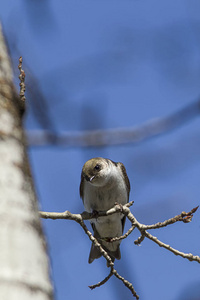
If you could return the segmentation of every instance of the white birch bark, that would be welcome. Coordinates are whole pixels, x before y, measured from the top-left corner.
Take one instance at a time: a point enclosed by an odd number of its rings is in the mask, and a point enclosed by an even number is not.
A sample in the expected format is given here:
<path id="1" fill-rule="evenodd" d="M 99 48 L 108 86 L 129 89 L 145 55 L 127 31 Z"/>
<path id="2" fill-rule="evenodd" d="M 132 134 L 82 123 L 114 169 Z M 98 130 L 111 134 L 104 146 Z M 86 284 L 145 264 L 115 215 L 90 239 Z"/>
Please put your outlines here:
<path id="1" fill-rule="evenodd" d="M 44 237 L 42 232 L 32 180 L 29 169 L 26 151 L 24 135 L 22 130 L 20 117 L 15 102 L 14 91 L 12 81 L 12 72 L 11 65 L 2 32 L 0 26 L 0 300 L 46 300 L 53 299 L 52 286 L 49 277 L 49 265 Z"/>

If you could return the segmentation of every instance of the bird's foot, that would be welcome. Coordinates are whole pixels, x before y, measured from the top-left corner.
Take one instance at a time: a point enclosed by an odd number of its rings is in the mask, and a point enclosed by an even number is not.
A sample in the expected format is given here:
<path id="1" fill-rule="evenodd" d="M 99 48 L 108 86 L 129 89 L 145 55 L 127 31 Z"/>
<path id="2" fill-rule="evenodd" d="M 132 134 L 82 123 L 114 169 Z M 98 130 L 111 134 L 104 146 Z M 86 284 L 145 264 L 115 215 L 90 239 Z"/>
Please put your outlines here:
<path id="1" fill-rule="evenodd" d="M 121 212 L 123 211 L 123 205 L 121 203 L 115 202 L 115 206 L 118 206 L 119 207 Z"/>

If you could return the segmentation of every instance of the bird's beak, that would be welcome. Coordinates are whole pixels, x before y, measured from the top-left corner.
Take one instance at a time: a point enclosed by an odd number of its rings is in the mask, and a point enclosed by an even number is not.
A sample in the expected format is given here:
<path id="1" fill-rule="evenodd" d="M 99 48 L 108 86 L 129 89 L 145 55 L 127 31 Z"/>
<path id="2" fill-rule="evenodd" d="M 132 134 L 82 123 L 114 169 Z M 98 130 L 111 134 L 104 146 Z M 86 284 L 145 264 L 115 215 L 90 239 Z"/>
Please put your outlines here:
<path id="1" fill-rule="evenodd" d="M 92 181 L 93 180 L 95 176 L 92 176 L 89 180 L 91 183 Z"/>
<path id="2" fill-rule="evenodd" d="M 92 180 L 93 180 L 95 176 L 90 176 L 92 177 L 85 175 L 87 174 L 83 174 L 83 175 L 86 180 L 87 181 L 92 182 Z"/>

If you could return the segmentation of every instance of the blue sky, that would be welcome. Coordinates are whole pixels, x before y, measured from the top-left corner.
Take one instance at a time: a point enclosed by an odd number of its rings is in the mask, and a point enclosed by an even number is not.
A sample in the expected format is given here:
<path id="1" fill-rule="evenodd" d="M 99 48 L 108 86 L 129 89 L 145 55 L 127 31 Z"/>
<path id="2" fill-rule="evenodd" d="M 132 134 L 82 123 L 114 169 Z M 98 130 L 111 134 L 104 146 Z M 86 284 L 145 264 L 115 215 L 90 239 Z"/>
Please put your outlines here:
<path id="1" fill-rule="evenodd" d="M 4 2 L 1 6 L 0 16 L 10 49 L 14 66 L 17 72 L 18 56 L 23 55 L 27 84 L 27 100 L 28 106 L 25 123 L 27 131 L 49 129 L 57 133 L 64 131 L 77 131 L 138 126 L 146 121 L 167 116 L 198 99 L 200 92 L 199 84 L 200 78 L 200 2 L 191 0 L 145 1 L 116 0 L 52 1 L 9 0 Z M 59 146 L 29 147 L 29 154 L 41 209 L 47 211 L 62 211 L 69 210 L 74 213 L 83 212 L 83 206 L 79 196 L 79 186 L 81 169 L 86 160 L 92 157 L 100 156 L 123 162 L 126 167 L 131 183 L 131 192 L 130 199 L 135 201 L 131 210 L 140 222 L 147 224 L 165 220 L 183 211 L 188 211 L 200 203 L 200 143 L 199 130 L 200 120 L 196 118 L 176 130 L 135 145 L 126 145 L 96 148 L 80 148 Z M 43 226 L 48 239 L 51 266 L 57 300 L 76 299 L 81 296 L 85 299 L 132 299 L 130 292 L 117 279 L 113 278 L 101 288 L 91 291 L 88 287 L 104 278 L 108 273 L 106 263 L 103 258 L 88 265 L 90 241 L 81 228 L 72 221 L 53 220 L 43 220 Z M 139 233 L 135 231 L 121 244 L 122 259 L 116 262 L 116 267 L 120 274 L 132 282 L 141 299 L 168 300 L 197 299 L 200 295 L 199 264 L 175 256 L 146 239 L 139 248 L 133 244 Z M 198 255 L 200 247 L 199 232 L 200 228 L 199 213 L 198 210 L 190 224 L 178 224 L 151 232 L 164 242 L 181 251 Z M 128 230 L 129 223 L 125 222 Z"/>

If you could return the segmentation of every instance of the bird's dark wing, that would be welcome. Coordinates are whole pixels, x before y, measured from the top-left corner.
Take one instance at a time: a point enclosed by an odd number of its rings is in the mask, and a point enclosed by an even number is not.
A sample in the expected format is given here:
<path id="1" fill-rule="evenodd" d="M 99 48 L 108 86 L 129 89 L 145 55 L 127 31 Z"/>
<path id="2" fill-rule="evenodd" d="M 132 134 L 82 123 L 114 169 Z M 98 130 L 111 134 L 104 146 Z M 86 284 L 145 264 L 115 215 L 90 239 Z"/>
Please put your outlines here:
<path id="1" fill-rule="evenodd" d="M 123 233 L 126 219 L 126 216 L 125 216 L 121 219 L 122 225 L 122 235 Z"/>
<path id="2" fill-rule="evenodd" d="M 128 200 L 129 202 L 130 187 L 130 183 L 126 170 L 125 165 L 124 167 L 123 163 L 118 162 L 117 165 L 118 169 L 119 167 L 124 177 L 127 191 Z"/>
<path id="3" fill-rule="evenodd" d="M 80 195 L 80 197 L 82 198 L 83 204 L 84 202 L 83 195 L 84 197 L 83 193 L 84 187 L 84 177 L 82 172 L 81 174 L 81 181 L 79 189 Z"/>
<path id="4" fill-rule="evenodd" d="M 124 167 L 123 163 L 119 162 L 117 164 L 118 169 L 119 167 L 124 177 L 125 181 L 125 182 L 127 193 L 128 203 L 129 201 L 130 187 L 130 183 L 126 170 L 125 165 Z M 123 234 L 126 218 L 126 217 L 124 216 L 121 221 L 122 223 L 122 232 Z"/>

